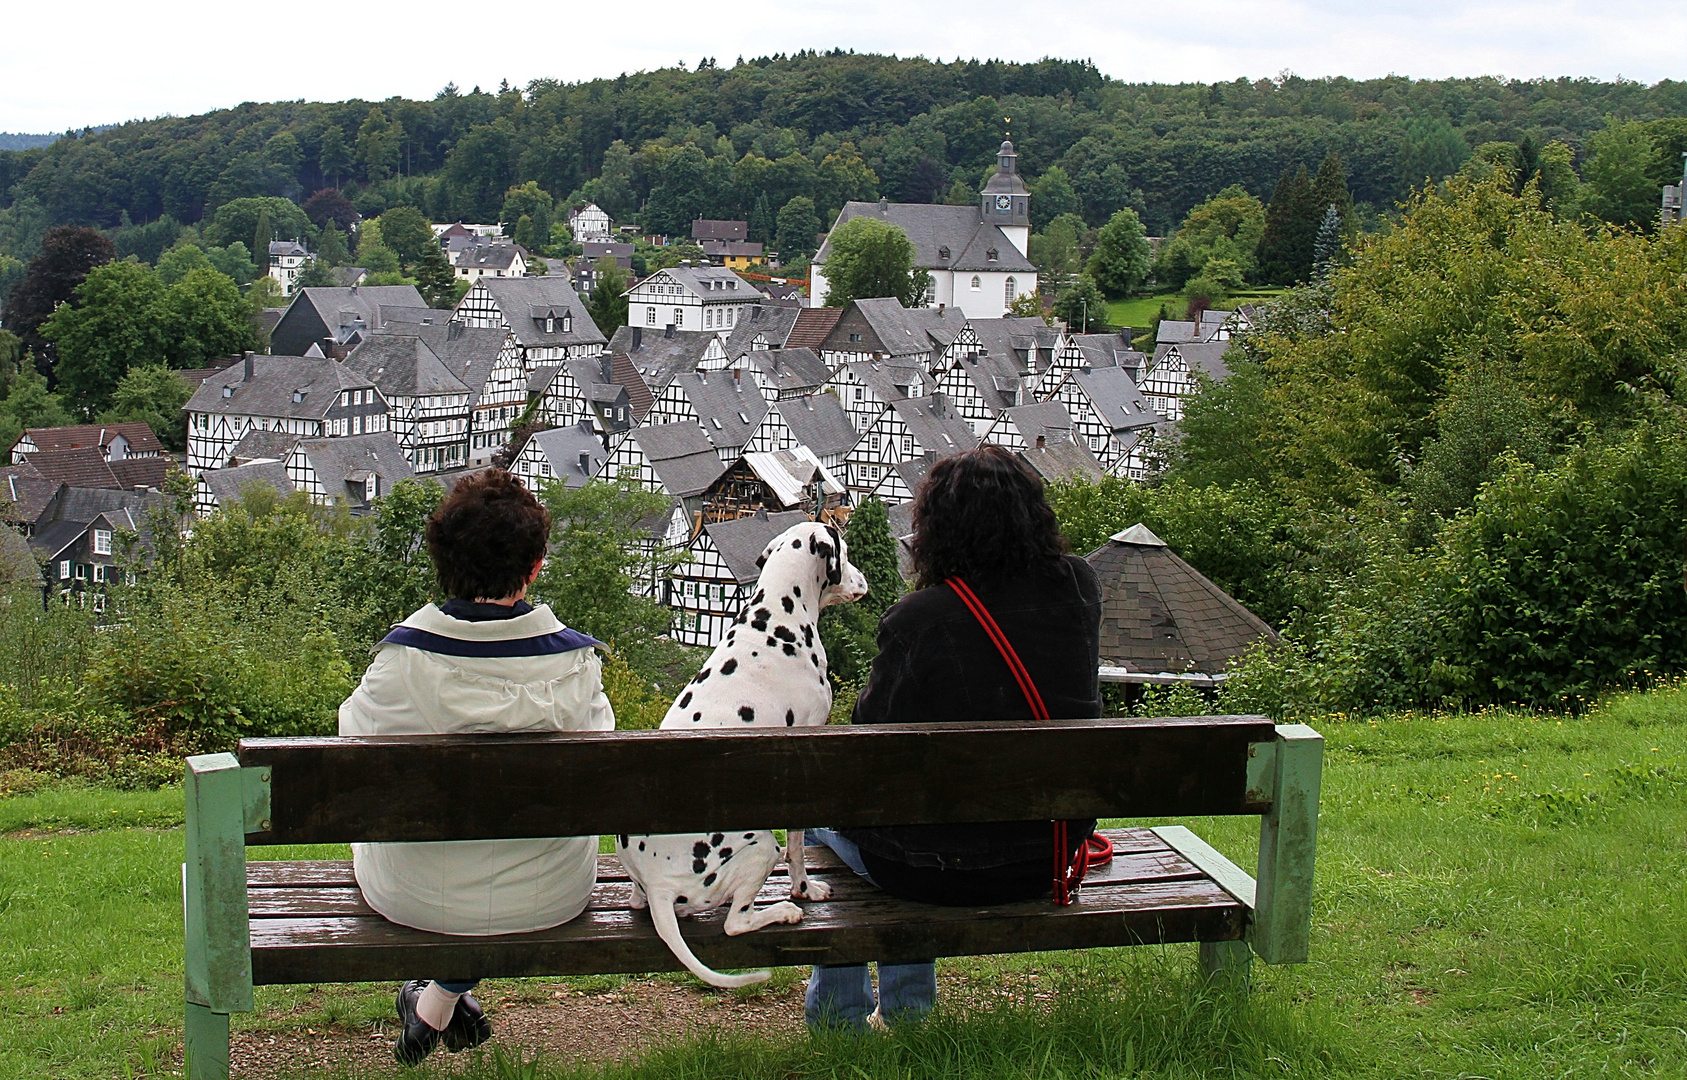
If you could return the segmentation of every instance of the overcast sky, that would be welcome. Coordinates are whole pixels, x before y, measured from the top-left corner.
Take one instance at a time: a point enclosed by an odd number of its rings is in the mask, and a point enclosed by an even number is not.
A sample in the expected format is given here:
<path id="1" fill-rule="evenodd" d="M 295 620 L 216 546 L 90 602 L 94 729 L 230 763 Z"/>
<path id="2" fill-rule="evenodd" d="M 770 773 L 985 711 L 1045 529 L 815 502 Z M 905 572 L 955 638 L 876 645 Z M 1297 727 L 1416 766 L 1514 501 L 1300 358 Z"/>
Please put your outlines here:
<path id="1" fill-rule="evenodd" d="M 1303 76 L 1582 76 L 1647 82 L 1687 77 L 1687 50 L 1681 33 L 1687 0 L 1463 0 L 1196 0 L 1153 5 L 1083 0 L 1050 3 L 974 0 L 938 5 L 886 0 L 728 5 L 667 0 L 591 4 L 421 0 L 400 4 L 274 4 L 163 0 L 145 6 L 108 0 L 16 0 L 8 5 L 0 51 L 0 131 L 37 133 L 167 114 L 187 115 L 253 100 L 430 97 L 447 82 L 493 89 L 504 78 L 517 86 L 539 76 L 574 81 L 714 57 L 725 67 L 737 58 L 830 47 L 936 58 L 1090 58 L 1109 76 L 1132 81 L 1208 81 L 1269 77 L 1287 69 Z"/>

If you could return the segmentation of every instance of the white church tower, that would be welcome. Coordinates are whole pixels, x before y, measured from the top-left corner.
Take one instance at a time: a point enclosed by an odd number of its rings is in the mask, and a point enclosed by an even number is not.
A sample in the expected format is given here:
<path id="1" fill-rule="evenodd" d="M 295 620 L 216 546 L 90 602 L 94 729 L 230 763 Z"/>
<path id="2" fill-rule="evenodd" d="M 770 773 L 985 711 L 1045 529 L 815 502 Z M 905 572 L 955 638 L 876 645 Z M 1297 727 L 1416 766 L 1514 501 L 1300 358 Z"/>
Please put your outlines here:
<path id="1" fill-rule="evenodd" d="M 1030 231 L 1029 192 L 1017 170 L 1017 155 L 1011 141 L 1004 141 L 998 153 L 997 172 L 986 184 L 981 195 L 982 221 L 997 225 L 1023 256 L 1028 254 L 1028 240 Z"/>

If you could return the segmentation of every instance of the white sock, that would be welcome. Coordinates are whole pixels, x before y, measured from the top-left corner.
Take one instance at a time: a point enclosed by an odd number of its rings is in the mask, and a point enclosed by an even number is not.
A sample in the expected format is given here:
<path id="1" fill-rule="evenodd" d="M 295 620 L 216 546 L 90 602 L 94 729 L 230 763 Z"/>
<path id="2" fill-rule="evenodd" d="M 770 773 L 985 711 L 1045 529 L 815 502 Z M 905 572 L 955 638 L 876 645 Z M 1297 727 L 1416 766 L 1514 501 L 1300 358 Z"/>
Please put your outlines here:
<path id="1" fill-rule="evenodd" d="M 449 1025 L 461 994 L 449 992 L 441 988 L 438 983 L 430 981 L 418 997 L 416 1008 L 418 1017 L 434 1029 L 442 1031 Z"/>

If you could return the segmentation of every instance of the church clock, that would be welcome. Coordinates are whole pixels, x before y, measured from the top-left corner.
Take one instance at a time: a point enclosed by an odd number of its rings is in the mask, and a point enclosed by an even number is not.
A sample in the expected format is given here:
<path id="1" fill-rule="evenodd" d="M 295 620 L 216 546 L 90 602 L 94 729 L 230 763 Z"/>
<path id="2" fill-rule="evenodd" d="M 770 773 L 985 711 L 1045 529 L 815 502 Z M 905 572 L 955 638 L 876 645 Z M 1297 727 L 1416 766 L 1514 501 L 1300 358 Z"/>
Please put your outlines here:
<path id="1" fill-rule="evenodd" d="M 1004 194 L 995 196 L 995 206 L 998 211 L 1007 211 L 1011 209 L 1011 196 Z"/>

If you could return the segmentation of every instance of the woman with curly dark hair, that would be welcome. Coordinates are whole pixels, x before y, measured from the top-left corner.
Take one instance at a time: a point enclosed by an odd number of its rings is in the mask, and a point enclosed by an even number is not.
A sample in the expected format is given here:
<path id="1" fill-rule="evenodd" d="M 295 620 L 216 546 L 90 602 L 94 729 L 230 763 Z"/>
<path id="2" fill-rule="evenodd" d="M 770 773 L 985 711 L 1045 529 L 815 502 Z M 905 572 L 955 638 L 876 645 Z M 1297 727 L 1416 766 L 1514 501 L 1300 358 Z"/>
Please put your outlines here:
<path id="1" fill-rule="evenodd" d="M 1102 715 L 1098 679 L 1101 600 L 1098 580 L 1087 562 L 1068 554 L 1041 480 L 1018 456 L 1000 447 L 986 446 L 937 461 L 915 495 L 912 549 L 916 589 L 887 611 L 878 625 L 878 654 L 856 704 L 854 724 L 1033 719 L 1032 705 L 968 600 L 968 593 L 1000 627 L 1052 718 L 1088 718 Z M 914 826 L 812 831 L 858 873 L 898 898 L 948 905 L 988 905 L 1036 898 L 1051 892 L 1055 829 L 1045 820 L 978 825 Z M 934 963 L 879 965 L 878 1012 L 866 965 L 816 966 L 808 988 L 805 1010 L 810 1024 L 862 1027 L 871 1020 L 918 1020 L 935 1002 Z M 1093 821 L 1068 822 L 1066 861 L 1095 826 Z"/>

